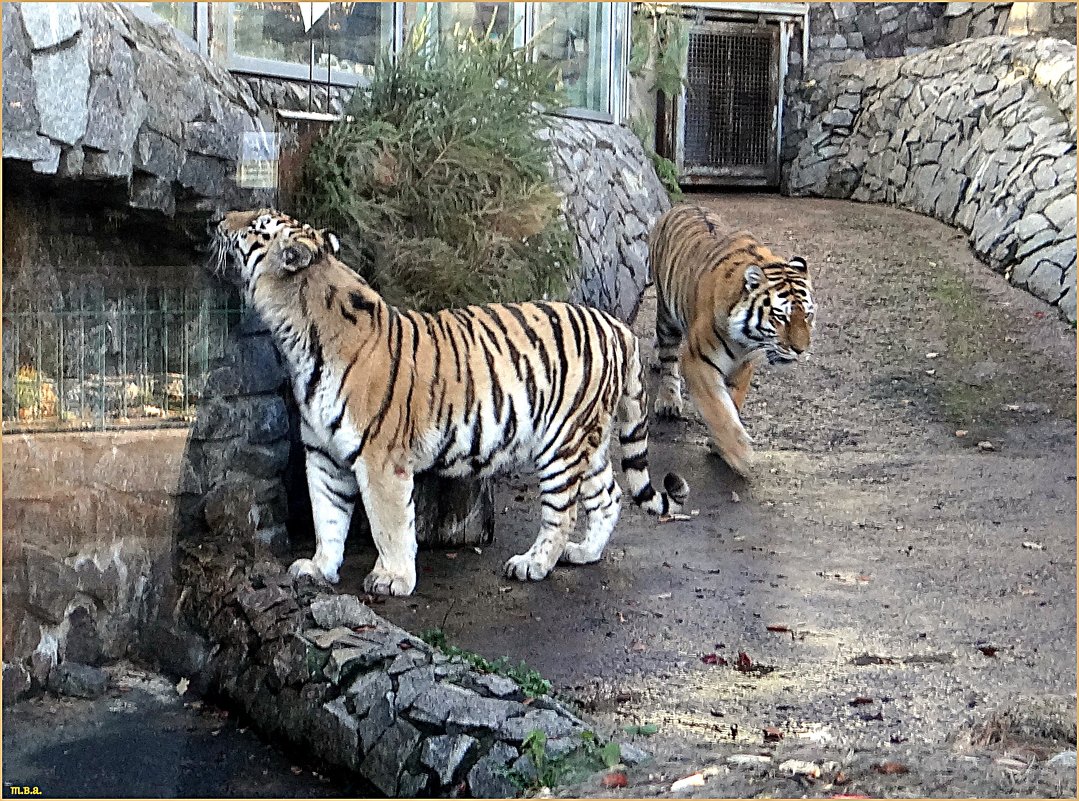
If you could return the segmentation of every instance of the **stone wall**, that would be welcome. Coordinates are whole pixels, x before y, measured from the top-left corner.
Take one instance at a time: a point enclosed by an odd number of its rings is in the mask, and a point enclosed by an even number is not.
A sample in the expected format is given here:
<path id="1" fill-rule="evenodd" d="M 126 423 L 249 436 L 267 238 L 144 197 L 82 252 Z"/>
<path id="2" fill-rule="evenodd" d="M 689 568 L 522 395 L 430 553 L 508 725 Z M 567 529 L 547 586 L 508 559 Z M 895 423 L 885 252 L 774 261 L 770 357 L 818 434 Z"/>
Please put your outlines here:
<path id="1" fill-rule="evenodd" d="M 963 42 L 905 58 L 865 62 L 849 61 L 823 70 L 808 93 L 808 111 L 798 147 L 786 177 L 787 189 L 794 195 L 816 195 L 895 204 L 933 216 L 968 233 L 973 249 L 1014 284 L 1057 306 L 1068 320 L 1076 320 L 1076 180 L 1075 47 L 1062 41 L 988 37 Z"/>
<path id="2" fill-rule="evenodd" d="M 811 4 L 809 10 L 809 62 L 811 67 L 821 64 L 845 61 L 849 59 L 871 59 L 895 57 L 914 54 L 941 43 L 943 30 L 941 19 L 945 4 L 924 2 L 904 3 L 831 2 Z"/>
<path id="3" fill-rule="evenodd" d="M 157 612 L 161 587 L 168 582 L 172 570 L 176 492 L 181 482 L 186 429 L 150 431 L 5 435 L 3 487 L 3 650 L 5 664 L 11 663 L 42 687 L 58 662 L 98 665 L 129 655 L 137 643 L 141 624 Z"/>
<path id="4" fill-rule="evenodd" d="M 419 797 L 432 796 L 513 797 L 537 772 L 522 744 L 532 730 L 546 734 L 546 752 L 551 759 L 589 750 L 583 737 L 589 726 L 556 700 L 544 695 L 529 699 L 520 685 L 505 677 L 472 669 L 458 657 L 451 659 L 378 616 L 354 596 L 326 594 L 305 579 L 298 583 L 281 573 L 279 563 L 259 558 L 250 546 L 213 537 L 183 546 L 182 583 L 189 590 L 181 607 L 205 643 L 201 648 L 187 648 L 184 669 L 195 687 L 213 687 L 243 709 L 267 734 L 305 749 L 331 765 L 353 770 L 388 796 Z M 622 760 L 631 764 L 646 756 L 630 746 L 622 746 Z"/>
<path id="5" fill-rule="evenodd" d="M 233 178 L 243 132 L 258 130 L 258 106 L 247 86 L 213 63 L 185 48 L 166 23 L 151 24 L 119 4 L 71 4 L 3 3 L 3 157 L 5 164 L 22 163 L 38 174 L 62 179 L 101 182 L 116 192 L 120 206 L 194 218 L 193 238 L 204 238 L 204 219 L 228 208 L 265 202 L 267 196 L 238 189 Z M 111 191 L 102 199 L 113 200 Z"/>
<path id="6" fill-rule="evenodd" d="M 1029 35 L 1061 39 L 1076 43 L 1076 3 L 1068 2 L 947 2 L 943 17 L 945 43 L 953 43 L 969 38 L 977 38 L 994 35 L 1024 36 Z"/>
<path id="7" fill-rule="evenodd" d="M 580 260 L 580 281 L 571 293 L 571 300 L 599 307 L 628 323 L 635 318 L 644 289 L 649 282 L 647 237 L 656 219 L 670 207 L 670 201 L 638 139 L 628 128 L 618 125 L 565 118 L 560 118 L 547 134 L 553 144 L 555 181 L 564 196 L 563 209 L 571 231 L 575 234 Z"/>

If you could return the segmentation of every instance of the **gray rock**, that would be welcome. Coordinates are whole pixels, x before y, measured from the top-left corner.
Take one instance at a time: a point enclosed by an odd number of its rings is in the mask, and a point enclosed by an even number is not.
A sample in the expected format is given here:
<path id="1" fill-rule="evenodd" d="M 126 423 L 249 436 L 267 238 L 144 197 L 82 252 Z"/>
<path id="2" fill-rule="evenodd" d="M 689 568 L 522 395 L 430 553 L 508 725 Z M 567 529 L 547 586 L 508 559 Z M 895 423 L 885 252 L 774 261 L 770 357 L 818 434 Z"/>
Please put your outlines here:
<path id="1" fill-rule="evenodd" d="M 650 754 L 630 743 L 622 743 L 620 746 L 620 759 L 625 765 L 632 766 L 638 765 L 648 761 L 652 758 Z"/>
<path id="2" fill-rule="evenodd" d="M 24 25 L 33 49 L 41 50 L 53 47 L 65 42 L 79 32 L 82 24 L 79 4 L 41 4 L 28 3 L 20 5 Z M 5 24 L 9 21 L 5 19 Z"/>
<path id="3" fill-rule="evenodd" d="M 355 596 L 342 594 L 324 594 L 317 597 L 310 605 L 311 612 L 317 624 L 323 628 L 330 629 L 340 626 L 355 628 L 363 626 L 386 626 L 385 622 Z"/>
<path id="4" fill-rule="evenodd" d="M 144 174 L 135 174 L 131 180 L 128 203 L 134 208 L 158 211 L 170 217 L 175 214 L 176 204 L 172 180 Z"/>
<path id="5" fill-rule="evenodd" d="M 68 632 L 64 642 L 64 654 L 65 664 L 72 663 L 99 666 L 105 661 L 105 650 L 103 638 L 89 609 L 84 606 L 79 606 L 68 615 Z"/>
<path id="6" fill-rule="evenodd" d="M 402 653 L 396 657 L 386 672 L 391 676 L 395 676 L 422 665 L 430 664 L 431 660 L 431 655 L 424 650 L 413 648 Z"/>
<path id="7" fill-rule="evenodd" d="M 440 735 L 426 738 L 421 753 L 421 762 L 426 766 L 434 771 L 442 787 L 449 787 L 454 783 L 457 771 L 469 753 L 479 744 L 476 739 L 467 735 Z"/>
<path id="8" fill-rule="evenodd" d="M 33 546 L 24 546 L 25 574 L 27 593 L 26 604 L 33 612 L 49 623 L 57 624 L 63 621 L 69 604 L 78 590 L 78 578 L 74 569 L 56 556 L 43 549 Z"/>
<path id="9" fill-rule="evenodd" d="M 72 46 L 56 51 L 31 54 L 31 62 L 35 91 L 35 103 L 39 116 L 39 132 L 57 142 L 72 145 L 78 142 L 86 131 L 88 116 L 88 100 L 90 85 L 89 50 L 85 40 L 80 37 Z"/>
<path id="10" fill-rule="evenodd" d="M 427 665 L 410 670 L 402 674 L 398 680 L 397 691 L 397 707 L 398 711 L 406 709 L 422 694 L 426 692 L 435 685 L 437 667 L 433 665 Z"/>
<path id="11" fill-rule="evenodd" d="M 108 685 L 108 675 L 104 670 L 86 665 L 66 661 L 56 665 L 49 673 L 47 685 L 49 689 L 58 694 L 87 699 L 95 699 L 104 695 Z"/>
<path id="12" fill-rule="evenodd" d="M 1033 273 L 1028 279 L 1026 283 L 1028 291 L 1045 301 L 1052 303 L 1057 301 L 1061 294 L 1063 271 L 1059 265 L 1047 259 L 1039 261 Z"/>
<path id="13" fill-rule="evenodd" d="M 205 197 L 217 197 L 225 194 L 227 188 L 225 182 L 228 166 L 223 160 L 191 152 L 187 157 L 180 169 L 178 179 L 181 185 Z"/>
<path id="14" fill-rule="evenodd" d="M 511 742 L 520 743 L 533 731 L 541 731 L 549 738 L 565 737 L 579 729 L 576 723 L 563 717 L 552 710 L 534 710 L 520 717 L 514 717 L 505 721 L 498 731 L 500 737 Z"/>
<path id="15" fill-rule="evenodd" d="M 473 766 L 468 775 L 468 783 L 471 796 L 475 798 L 512 798 L 517 796 L 518 792 L 517 788 L 507 775 L 510 764 L 518 758 L 519 754 L 515 749 L 501 742 L 496 742 L 487 753 Z"/>
<path id="16" fill-rule="evenodd" d="M 475 680 L 475 684 L 488 692 L 493 696 L 500 698 L 504 698 L 516 695 L 522 692 L 520 687 L 516 682 L 511 679 L 493 674 L 487 674 L 479 677 Z"/>
<path id="17" fill-rule="evenodd" d="M 387 729 L 398 719 L 394 709 L 394 700 L 391 692 L 376 700 L 358 726 L 359 736 L 363 754 L 370 750 Z"/>
<path id="18" fill-rule="evenodd" d="M 416 699 L 409 714 L 412 719 L 424 723 L 451 726 L 468 729 L 472 728 L 498 730 L 510 715 L 524 708 L 518 703 L 486 698 L 466 689 L 450 684 L 440 684 L 428 690 Z"/>
<path id="19" fill-rule="evenodd" d="M 402 773 L 405 765 L 421 740 L 421 735 L 418 729 L 406 721 L 398 719 L 379 739 L 367 753 L 359 767 L 360 772 L 380 790 L 388 796 L 393 797 L 398 794 L 398 780 Z"/>
<path id="20" fill-rule="evenodd" d="M 29 692 L 32 686 L 30 673 L 24 665 L 4 662 L 2 671 L 2 689 L 3 705 L 7 706 L 23 699 Z"/>
<path id="21" fill-rule="evenodd" d="M 1061 197 L 1049 204 L 1045 209 L 1044 214 L 1048 219 L 1058 230 L 1063 228 L 1068 222 L 1076 220 L 1076 202 L 1073 194 L 1067 196 Z"/>
<path id="22" fill-rule="evenodd" d="M 151 129 L 143 127 L 136 136 L 133 158 L 133 166 L 138 169 L 169 180 L 176 179 L 185 158 L 184 151 L 175 142 Z"/>
<path id="23" fill-rule="evenodd" d="M 1029 239 L 1036 234 L 1046 229 L 1049 225 L 1049 220 L 1041 214 L 1034 213 L 1025 215 L 1015 226 L 1014 230 L 1021 240 L 1025 240 Z"/>

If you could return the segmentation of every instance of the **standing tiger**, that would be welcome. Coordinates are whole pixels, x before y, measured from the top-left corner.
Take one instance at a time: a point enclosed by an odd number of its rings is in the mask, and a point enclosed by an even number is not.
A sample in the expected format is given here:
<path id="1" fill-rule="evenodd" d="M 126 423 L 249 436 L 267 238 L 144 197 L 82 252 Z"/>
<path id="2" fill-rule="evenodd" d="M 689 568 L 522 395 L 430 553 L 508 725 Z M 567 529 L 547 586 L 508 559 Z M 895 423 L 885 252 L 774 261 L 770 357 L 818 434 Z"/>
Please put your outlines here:
<path id="1" fill-rule="evenodd" d="M 680 365 L 688 390 L 710 431 L 712 448 L 739 474 L 747 477 L 751 442 L 739 416 L 761 350 L 771 364 L 792 362 L 810 346 L 815 308 L 807 262 L 799 256 L 785 261 L 744 230 L 726 234 L 723 222 L 716 214 L 694 205 L 677 205 L 662 216 L 650 235 L 650 262 L 657 294 L 656 344 L 660 368 L 660 386 L 654 409 L 659 416 L 682 416 Z"/>
<path id="2" fill-rule="evenodd" d="M 428 469 L 447 476 L 486 476 L 514 467 L 532 468 L 540 481 L 542 514 L 539 536 L 528 551 L 505 562 L 504 573 L 519 580 L 544 578 L 559 560 L 577 564 L 596 562 L 619 519 L 621 491 L 614 478 L 608 449 L 616 408 L 621 418 L 622 465 L 635 502 L 654 515 L 677 511 L 689 493 L 684 479 L 667 474 L 664 493 L 652 488 L 647 467 L 647 406 L 637 339 L 624 325 L 605 313 L 587 307 L 548 302 L 474 306 L 429 314 L 392 307 L 341 260 L 336 236 L 271 210 L 230 212 L 218 226 L 214 244 L 218 270 L 231 255 L 239 267 L 247 301 L 261 314 L 286 360 L 299 409 L 316 533 L 316 554 L 291 564 L 290 573 L 336 581 L 355 500 L 362 499 L 379 556 L 363 587 L 377 594 L 409 595 L 415 586 L 414 474 Z M 569 542 L 579 502 L 588 514 L 583 541 Z"/>

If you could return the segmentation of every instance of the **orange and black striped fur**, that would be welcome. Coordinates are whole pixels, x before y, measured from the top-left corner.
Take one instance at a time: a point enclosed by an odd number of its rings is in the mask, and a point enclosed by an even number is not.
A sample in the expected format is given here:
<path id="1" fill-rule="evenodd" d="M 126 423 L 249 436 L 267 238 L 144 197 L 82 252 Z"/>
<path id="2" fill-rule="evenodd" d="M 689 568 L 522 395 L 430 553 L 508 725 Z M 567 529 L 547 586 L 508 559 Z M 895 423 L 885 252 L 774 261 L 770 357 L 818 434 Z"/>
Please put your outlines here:
<path id="1" fill-rule="evenodd" d="M 771 364 L 791 362 L 809 348 L 816 310 L 806 261 L 800 257 L 782 259 L 744 230 L 731 233 L 716 214 L 694 205 L 677 205 L 660 218 L 650 236 L 650 262 L 657 295 L 656 343 L 661 375 L 655 410 L 661 416 L 681 417 L 682 406 L 680 367 L 690 394 L 710 430 L 713 449 L 739 474 L 747 477 L 751 441 L 739 417 L 759 354 L 764 353 Z"/>
<path id="2" fill-rule="evenodd" d="M 429 469 L 448 476 L 487 476 L 509 468 L 532 468 L 540 481 L 542 522 L 537 540 L 526 553 L 508 559 L 504 573 L 518 579 L 542 580 L 559 560 L 587 564 L 598 560 L 619 516 L 621 491 L 613 476 L 608 449 L 616 409 L 621 419 L 622 466 L 635 502 L 651 513 L 666 514 L 679 509 L 689 489 L 682 477 L 667 475 L 664 493 L 652 488 L 647 467 L 647 406 L 637 339 L 623 324 L 593 308 L 550 302 L 473 306 L 430 314 L 391 307 L 361 278 L 337 258 L 337 237 L 271 210 L 230 212 L 218 226 L 215 245 L 219 268 L 231 256 L 239 268 L 247 298 L 272 331 L 287 362 L 300 412 L 317 541 L 314 558 L 295 561 L 290 571 L 336 581 L 354 503 L 363 500 L 379 556 L 363 587 L 370 592 L 407 596 L 416 586 L 413 475 Z M 588 514 L 583 541 L 569 543 L 579 502 Z"/>

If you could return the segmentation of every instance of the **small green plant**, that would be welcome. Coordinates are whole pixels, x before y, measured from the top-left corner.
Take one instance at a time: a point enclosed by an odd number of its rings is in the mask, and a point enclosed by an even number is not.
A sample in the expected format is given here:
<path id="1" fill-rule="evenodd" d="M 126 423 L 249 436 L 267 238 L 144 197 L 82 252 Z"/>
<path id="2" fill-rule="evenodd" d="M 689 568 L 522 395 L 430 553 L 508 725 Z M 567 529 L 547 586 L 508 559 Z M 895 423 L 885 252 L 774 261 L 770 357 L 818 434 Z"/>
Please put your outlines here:
<path id="1" fill-rule="evenodd" d="M 481 672 L 505 676 L 519 685 L 526 696 L 534 698 L 549 694 L 551 687 L 550 682 L 523 661 L 514 667 L 505 656 L 492 661 L 474 652 L 449 644 L 443 629 L 428 629 L 420 634 L 420 638 L 429 645 L 439 649 L 448 657 L 458 657 L 475 669 Z"/>
<path id="2" fill-rule="evenodd" d="M 684 196 L 678 181 L 678 170 L 674 162 L 667 158 L 658 154 L 652 146 L 654 139 L 654 128 L 643 115 L 635 115 L 629 119 L 628 126 L 640 141 L 646 154 L 651 160 L 657 176 L 667 192 L 672 202 L 679 202 Z"/>
<path id="3" fill-rule="evenodd" d="M 565 105 L 564 91 L 555 88 L 553 71 L 532 58 L 533 43 L 515 49 L 512 36 L 494 38 L 458 28 L 446 39 L 429 40 L 425 19 L 413 28 L 400 54 L 382 59 L 374 68 L 370 86 L 353 94 L 345 120 L 331 126 L 310 150 L 298 204 L 301 215 L 339 229 L 346 261 L 363 274 L 391 303 L 429 310 L 474 303 L 563 297 L 576 265 L 573 244 L 550 173 L 550 143 L 537 135 L 553 123 L 546 113 Z"/>
<path id="4" fill-rule="evenodd" d="M 619 744 L 613 741 L 600 746 L 594 733 L 590 731 L 581 732 L 579 745 L 563 756 L 552 758 L 547 753 L 547 738 L 544 732 L 537 729 L 528 733 L 523 742 L 522 752 L 531 760 L 535 772 L 533 776 L 526 776 L 515 770 L 509 770 L 506 774 L 514 784 L 523 790 L 533 791 L 579 780 L 598 771 L 612 768 L 620 763 L 621 751 Z"/>

